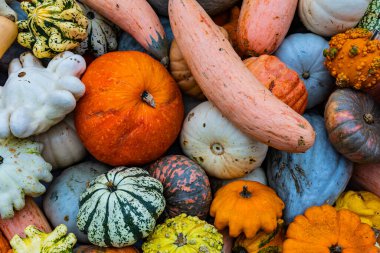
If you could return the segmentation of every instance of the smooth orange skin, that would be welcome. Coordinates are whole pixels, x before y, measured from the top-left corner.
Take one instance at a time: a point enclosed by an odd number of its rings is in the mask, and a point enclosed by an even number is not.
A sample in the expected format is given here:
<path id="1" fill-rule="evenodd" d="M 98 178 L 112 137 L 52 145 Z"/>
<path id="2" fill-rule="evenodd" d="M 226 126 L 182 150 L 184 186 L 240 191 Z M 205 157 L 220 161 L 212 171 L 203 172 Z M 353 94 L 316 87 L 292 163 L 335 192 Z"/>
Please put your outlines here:
<path id="1" fill-rule="evenodd" d="M 117 248 L 103 248 L 91 245 L 92 246 L 88 245 L 89 246 L 84 245 L 74 249 L 74 253 L 136 253 L 140 252 L 135 248 L 133 247 Z"/>
<path id="2" fill-rule="evenodd" d="M 4 31 L 0 37 L 0 59 L 1 59 L 3 55 L 8 49 L 10 47 L 17 37 L 18 31 L 17 25 L 14 22 L 3 16 L 0 16 L 0 31 Z"/>
<path id="3" fill-rule="evenodd" d="M 184 115 L 184 108 L 180 91 L 174 80 L 162 65 L 148 55 L 140 52 L 128 51 L 119 51 L 106 54 L 96 59 L 88 68 L 82 79 L 86 87 L 86 92 L 77 105 L 75 112 L 75 123 L 78 134 L 84 145 L 93 156 L 98 160 L 114 166 L 123 165 L 143 165 L 155 160 L 165 152 L 175 140 L 180 131 Z M 155 100 L 156 108 L 151 107 L 141 99 L 141 94 L 145 91 L 149 92 Z"/>

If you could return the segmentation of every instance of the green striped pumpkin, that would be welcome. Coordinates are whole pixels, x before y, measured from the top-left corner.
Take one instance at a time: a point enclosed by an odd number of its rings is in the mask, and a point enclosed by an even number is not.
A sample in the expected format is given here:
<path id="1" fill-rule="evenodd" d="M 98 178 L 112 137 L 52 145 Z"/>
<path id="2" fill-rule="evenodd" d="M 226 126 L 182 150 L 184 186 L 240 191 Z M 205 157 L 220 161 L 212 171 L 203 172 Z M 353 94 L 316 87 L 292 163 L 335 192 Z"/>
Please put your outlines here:
<path id="1" fill-rule="evenodd" d="M 87 38 L 87 32 L 88 20 L 75 0 L 33 0 L 30 2 L 25 1 L 21 3 L 21 7 L 28 15 L 28 19 L 17 22 L 19 31 L 18 38 L 18 42 L 23 46 L 31 49 L 36 57 L 41 58 L 52 58 L 58 53 L 74 49 L 79 46 L 80 43 Z"/>
<path id="2" fill-rule="evenodd" d="M 148 172 L 140 168 L 135 168 L 118 167 L 99 176 L 92 181 L 80 198 L 80 207 L 77 219 L 77 225 L 80 230 L 88 235 L 89 241 L 93 244 L 103 247 L 113 246 L 114 247 L 123 247 L 134 244 L 138 240 L 148 236 L 153 230 L 156 224 L 156 220 L 163 211 L 165 207 L 165 200 L 163 194 L 163 186 L 159 181 L 149 176 Z"/>
<path id="3" fill-rule="evenodd" d="M 365 28 L 372 31 L 376 29 L 379 30 L 380 30 L 380 0 L 372 0 L 367 9 L 365 14 L 361 20 L 358 25 L 358 27 Z"/>

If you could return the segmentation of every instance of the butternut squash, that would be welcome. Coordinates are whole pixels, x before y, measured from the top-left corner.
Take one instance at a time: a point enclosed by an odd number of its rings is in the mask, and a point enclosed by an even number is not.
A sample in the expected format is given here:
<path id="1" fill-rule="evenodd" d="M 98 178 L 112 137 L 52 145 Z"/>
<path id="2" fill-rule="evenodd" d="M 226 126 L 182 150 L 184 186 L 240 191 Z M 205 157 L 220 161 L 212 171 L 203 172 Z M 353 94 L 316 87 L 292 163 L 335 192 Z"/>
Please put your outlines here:
<path id="1" fill-rule="evenodd" d="M 264 54 L 271 54 L 278 48 L 285 37 L 289 29 L 297 7 L 298 0 L 244 0 L 239 18 L 237 33 L 238 47 L 242 54 L 248 56 L 258 56 Z"/>
<path id="2" fill-rule="evenodd" d="M 0 59 L 12 44 L 17 37 L 18 31 L 17 26 L 14 22 L 7 18 L 3 16 L 0 16 L 0 31 L 5 31 L 4 33 L 2 32 L 0 38 Z"/>
<path id="3" fill-rule="evenodd" d="M 157 15 L 146 0 L 125 0 L 121 1 L 117 0 L 109 0 L 105 1 L 93 0 L 81 0 L 81 2 L 87 5 L 91 8 L 117 25 L 136 39 L 145 49 L 151 53 L 161 61 L 161 63 L 167 66 L 169 62 L 169 44 L 165 34 L 164 28 L 162 26 Z"/>
<path id="4" fill-rule="evenodd" d="M 177 42 L 192 73 L 205 95 L 222 113 L 226 117 L 248 135 L 274 148 L 291 152 L 304 152 L 313 145 L 315 138 L 315 133 L 308 121 L 274 96 L 246 67 L 216 24 L 211 19 L 195 0 L 169 0 L 169 14 L 171 26 Z"/>

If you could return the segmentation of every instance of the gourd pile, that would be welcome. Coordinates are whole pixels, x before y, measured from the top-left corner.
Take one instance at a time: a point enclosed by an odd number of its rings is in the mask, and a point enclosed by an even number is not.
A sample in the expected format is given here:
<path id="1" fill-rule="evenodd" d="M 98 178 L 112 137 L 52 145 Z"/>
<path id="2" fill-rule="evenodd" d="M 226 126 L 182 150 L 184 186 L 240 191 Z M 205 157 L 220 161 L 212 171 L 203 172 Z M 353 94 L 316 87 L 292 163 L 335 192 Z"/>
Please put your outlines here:
<path id="1" fill-rule="evenodd" d="M 380 138 L 380 0 L 123 0 L 0 0 L 0 253 L 132 252 L 167 253 L 380 253 Z"/>

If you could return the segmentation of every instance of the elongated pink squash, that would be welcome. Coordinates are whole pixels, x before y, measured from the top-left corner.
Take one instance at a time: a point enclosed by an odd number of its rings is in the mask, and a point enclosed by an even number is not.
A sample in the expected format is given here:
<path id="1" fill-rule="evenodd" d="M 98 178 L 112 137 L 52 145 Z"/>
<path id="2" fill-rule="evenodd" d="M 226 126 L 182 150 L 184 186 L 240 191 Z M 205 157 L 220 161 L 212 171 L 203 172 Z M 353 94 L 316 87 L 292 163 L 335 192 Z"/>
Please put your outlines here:
<path id="1" fill-rule="evenodd" d="M 297 7 L 298 0 L 244 0 L 239 18 L 237 36 L 239 50 L 243 55 L 250 56 L 258 56 L 264 54 L 271 54 L 277 49 L 284 39 L 289 29 Z"/>
<path id="2" fill-rule="evenodd" d="M 205 95 L 222 113 L 226 117 L 244 132 L 250 136 L 277 149 L 292 152 L 304 152 L 313 145 L 315 138 L 315 133 L 308 121 L 274 96 L 271 92 L 254 77 L 241 60 L 219 28 L 195 0 L 169 0 L 169 15 L 171 26 L 177 42 L 192 73 Z"/>
<path id="3" fill-rule="evenodd" d="M 161 61 L 161 63 L 167 66 L 169 62 L 169 44 L 162 26 L 157 15 L 146 0 L 109 0 L 105 1 L 99 0 L 81 0 L 81 2 L 87 5 L 117 25 L 136 39 L 146 50 L 150 52 Z"/>

